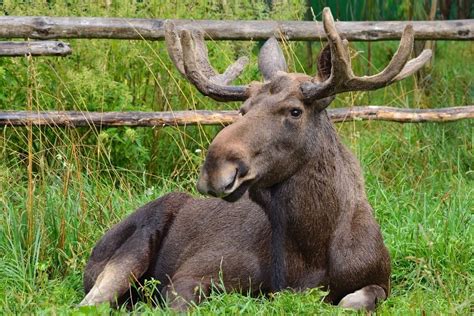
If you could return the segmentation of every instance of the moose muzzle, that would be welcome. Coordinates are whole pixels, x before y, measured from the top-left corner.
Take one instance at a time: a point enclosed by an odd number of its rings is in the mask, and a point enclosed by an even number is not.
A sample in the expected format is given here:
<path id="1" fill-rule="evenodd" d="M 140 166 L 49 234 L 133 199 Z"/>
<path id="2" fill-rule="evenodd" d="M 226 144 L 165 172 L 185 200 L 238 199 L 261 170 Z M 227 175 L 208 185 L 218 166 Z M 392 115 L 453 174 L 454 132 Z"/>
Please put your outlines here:
<path id="1" fill-rule="evenodd" d="M 211 160 L 209 154 L 203 167 L 197 184 L 197 188 L 200 193 L 222 198 L 232 201 L 238 199 L 244 193 L 248 186 L 243 184 L 247 184 L 248 166 L 242 160 L 228 161 L 220 159 L 217 163 Z M 235 193 L 235 197 L 229 197 Z"/>

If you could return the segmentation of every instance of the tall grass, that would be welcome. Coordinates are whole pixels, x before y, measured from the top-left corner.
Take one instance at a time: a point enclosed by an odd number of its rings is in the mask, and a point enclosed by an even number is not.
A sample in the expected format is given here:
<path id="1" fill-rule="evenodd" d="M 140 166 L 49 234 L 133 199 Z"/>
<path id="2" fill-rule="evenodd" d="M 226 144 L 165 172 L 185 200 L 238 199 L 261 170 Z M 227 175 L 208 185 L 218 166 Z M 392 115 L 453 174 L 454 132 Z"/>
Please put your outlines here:
<path id="1" fill-rule="evenodd" d="M 172 190 L 184 190 L 195 193 L 194 184 L 208 144 L 220 127 L 196 127 L 140 129 L 120 128 L 29 128 L 2 128 L 0 138 L 0 313 L 109 313 L 108 307 L 74 309 L 82 296 L 82 272 L 93 245 L 108 228 L 145 202 Z M 342 139 L 359 157 L 365 172 L 367 191 L 393 259 L 392 295 L 380 308 L 380 313 L 468 313 L 472 307 L 474 242 L 472 225 L 474 205 L 474 125 L 472 121 L 444 124 L 401 125 L 396 123 L 354 122 L 336 126 Z M 0 108 L 24 110 L 71 109 L 82 111 L 137 110 L 221 109 L 237 108 L 239 103 L 217 103 L 203 97 L 179 75 L 170 62 L 163 42 L 99 40 L 70 40 L 75 53 L 68 58 L 0 59 Z M 100 2 L 88 1 L 3 1 L 2 11 L 10 15 L 101 16 L 231 19 L 302 19 L 307 9 L 300 2 L 280 1 L 270 11 L 263 1 L 197 1 Z M 424 78 L 414 78 L 376 92 L 341 94 L 334 103 L 334 107 L 370 104 L 425 108 L 470 104 L 474 95 L 469 61 L 474 59 L 474 48 L 471 43 L 437 42 L 436 61 Z M 195 314 L 223 313 L 264 314 L 341 312 L 321 302 L 321 293 L 313 290 L 303 294 L 281 293 L 272 298 L 251 298 L 217 291 L 209 302 L 194 310 Z M 259 80 L 256 62 L 258 42 L 218 42 L 209 41 L 211 62 L 220 70 L 240 55 L 250 55 L 251 63 L 240 81 Z M 367 54 L 367 43 L 352 44 L 354 68 L 357 74 L 374 73 L 384 67 L 397 47 L 397 42 L 371 43 L 371 59 Z M 306 51 L 303 43 L 284 43 L 291 70 L 314 73 L 314 69 L 306 69 Z M 137 306 L 136 312 L 150 313 L 154 311 L 146 304 Z M 319 50 L 324 43 L 312 43 L 313 49 Z"/>

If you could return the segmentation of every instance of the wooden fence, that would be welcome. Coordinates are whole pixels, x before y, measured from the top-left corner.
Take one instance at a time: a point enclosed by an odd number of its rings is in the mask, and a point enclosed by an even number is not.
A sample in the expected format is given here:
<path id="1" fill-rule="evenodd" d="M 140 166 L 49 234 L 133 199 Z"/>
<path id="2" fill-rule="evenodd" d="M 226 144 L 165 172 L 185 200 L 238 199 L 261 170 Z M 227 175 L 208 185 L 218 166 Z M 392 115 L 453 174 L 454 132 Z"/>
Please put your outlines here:
<path id="1" fill-rule="evenodd" d="M 71 17 L 22 17 L 2 16 L 0 20 L 0 38 L 18 38 L 43 40 L 41 41 L 30 41 L 0 42 L 0 56 L 66 56 L 72 52 L 68 43 L 44 40 L 77 38 L 92 39 L 164 40 L 164 19 L 93 18 Z M 0 126 L 28 126 L 32 125 L 57 127 L 66 126 L 70 127 L 89 126 L 171 126 L 200 124 L 205 125 L 230 124 L 238 117 L 237 111 L 187 111 L 165 112 L 96 112 L 50 111 L 39 112 L 29 111 L 2 111 L 0 115 Z M 199 29 L 204 31 L 207 37 L 216 40 L 260 40 L 274 36 L 288 40 L 325 40 L 325 34 L 321 23 L 316 22 L 282 21 L 248 21 L 172 20 L 177 28 Z M 399 39 L 406 24 L 413 24 L 417 39 L 430 40 L 474 40 L 474 20 L 452 20 L 450 21 L 424 21 L 402 22 L 396 21 L 374 22 L 337 22 L 338 31 L 350 41 L 374 41 Z M 344 122 L 356 120 L 380 120 L 400 122 L 442 122 L 474 118 L 474 105 L 440 108 L 434 109 L 405 109 L 382 106 L 361 106 L 329 110 L 329 115 L 334 122 Z"/>
<path id="2" fill-rule="evenodd" d="M 111 39 L 164 40 L 164 24 L 166 20 L 160 19 L 93 18 L 73 17 L 22 17 L 2 16 L 0 20 L 0 38 L 27 38 L 45 40 L 63 38 L 88 38 Z M 305 21 L 265 21 L 203 20 L 196 21 L 184 20 L 172 20 L 177 28 L 198 29 L 203 30 L 208 37 L 214 40 L 258 40 L 267 39 L 272 36 L 283 37 L 288 40 L 319 40 L 326 37 L 321 23 Z M 350 41 L 366 41 L 395 40 L 400 39 L 404 27 L 409 23 L 413 25 L 417 39 L 430 40 L 474 40 L 474 24 L 472 20 L 451 20 L 449 21 L 417 21 L 405 22 L 393 21 L 371 22 L 337 22 L 338 31 Z"/>

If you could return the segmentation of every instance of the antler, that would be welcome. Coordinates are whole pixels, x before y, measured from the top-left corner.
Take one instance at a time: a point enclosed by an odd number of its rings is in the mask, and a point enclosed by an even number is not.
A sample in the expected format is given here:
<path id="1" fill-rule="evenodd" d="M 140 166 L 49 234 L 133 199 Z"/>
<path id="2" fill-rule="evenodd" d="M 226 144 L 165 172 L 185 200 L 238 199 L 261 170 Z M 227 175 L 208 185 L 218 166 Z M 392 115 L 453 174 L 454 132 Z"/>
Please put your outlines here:
<path id="1" fill-rule="evenodd" d="M 220 74 L 216 72 L 209 62 L 207 49 L 202 32 L 195 30 L 182 30 L 179 36 L 172 22 L 167 21 L 165 24 L 165 39 L 170 57 L 175 65 L 182 75 L 195 85 L 198 90 L 205 95 L 219 101 L 243 101 L 249 97 L 249 86 L 232 86 L 228 84 L 234 80 L 240 75 L 248 61 L 248 57 L 241 57 L 234 63 L 228 67 L 224 73 Z"/>
<path id="2" fill-rule="evenodd" d="M 403 32 L 399 47 L 389 64 L 385 69 L 376 75 L 359 77 L 355 76 L 352 70 L 350 57 L 347 40 L 342 40 L 336 29 L 333 17 L 329 8 L 324 8 L 323 13 L 323 24 L 328 40 L 331 52 L 331 62 L 332 66 L 329 78 L 322 82 L 315 80 L 301 84 L 301 89 L 304 99 L 309 101 L 324 98 L 342 92 L 362 90 L 374 90 L 386 86 L 403 79 L 409 76 L 421 68 L 431 57 L 431 50 L 425 50 L 416 58 L 408 61 L 413 48 L 414 36 L 413 26 L 407 25 Z"/>

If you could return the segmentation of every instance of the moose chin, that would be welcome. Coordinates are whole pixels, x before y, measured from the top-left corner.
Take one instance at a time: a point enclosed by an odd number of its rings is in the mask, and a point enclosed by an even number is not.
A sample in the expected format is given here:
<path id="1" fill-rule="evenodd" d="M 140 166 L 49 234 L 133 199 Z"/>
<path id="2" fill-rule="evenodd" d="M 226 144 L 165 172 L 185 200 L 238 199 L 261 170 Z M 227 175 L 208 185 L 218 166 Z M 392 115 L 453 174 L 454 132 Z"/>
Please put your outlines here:
<path id="1" fill-rule="evenodd" d="M 365 192 L 364 181 L 357 159 L 340 141 L 326 111 L 336 94 L 349 91 L 365 91 L 381 88 L 408 77 L 422 67 L 431 58 L 429 49 L 410 61 L 414 38 L 413 28 L 409 25 L 404 30 L 398 50 L 386 68 L 376 75 L 359 77 L 352 72 L 348 43 L 338 34 L 330 9 L 324 8 L 323 21 L 328 43 L 318 57 L 318 73 L 314 76 L 289 72 L 281 49 L 276 38 L 270 38 L 261 49 L 258 62 L 264 81 L 241 86 L 229 85 L 243 70 L 246 59 L 242 57 L 222 74 L 217 73 L 210 65 L 202 32 L 194 30 L 177 30 L 171 22 L 166 24 L 166 42 L 170 56 L 179 71 L 205 95 L 220 101 L 244 101 L 240 109 L 241 117 L 233 124 L 224 128 L 211 143 L 198 182 L 198 191 L 213 198 L 196 198 L 184 193 L 170 193 L 140 208 L 106 233 L 93 249 L 84 273 L 85 297 L 80 305 L 90 305 L 105 302 L 120 305 L 133 297 L 133 283 L 153 278 L 160 281 L 159 295 L 176 310 L 187 310 L 190 302 L 199 303 L 209 292 L 213 281 L 221 280 L 226 289 L 257 295 L 286 289 L 301 290 L 318 287 L 327 290 L 326 301 L 346 308 L 374 310 L 378 301 L 386 299 L 390 291 L 390 258 Z"/>

